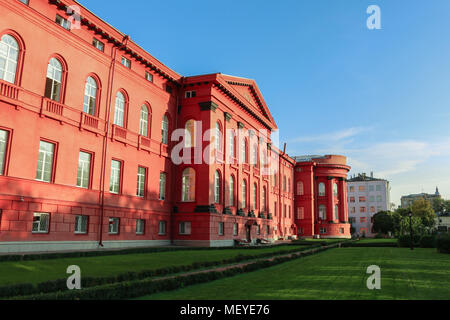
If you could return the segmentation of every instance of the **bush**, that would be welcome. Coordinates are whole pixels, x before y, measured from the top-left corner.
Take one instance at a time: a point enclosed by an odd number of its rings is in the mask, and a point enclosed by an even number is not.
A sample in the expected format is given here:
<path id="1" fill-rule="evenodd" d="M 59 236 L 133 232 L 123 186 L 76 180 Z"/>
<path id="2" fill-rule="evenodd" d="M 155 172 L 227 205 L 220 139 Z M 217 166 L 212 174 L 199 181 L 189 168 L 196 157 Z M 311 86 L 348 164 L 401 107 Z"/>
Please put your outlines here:
<path id="1" fill-rule="evenodd" d="M 435 248 L 436 246 L 436 239 L 434 236 L 430 235 L 425 235 L 421 237 L 420 242 L 420 247 L 423 248 Z"/>
<path id="2" fill-rule="evenodd" d="M 377 233 L 375 237 L 376 239 L 380 239 L 384 238 L 383 234 L 379 233 Z"/>
<path id="3" fill-rule="evenodd" d="M 440 253 L 450 253 L 450 235 L 442 235 L 436 239 L 436 246 L 437 248 Z"/>
<path id="4" fill-rule="evenodd" d="M 400 235 L 398 238 L 398 246 L 401 247 L 411 247 L 411 239 L 410 235 Z M 420 242 L 420 235 L 413 235 L 413 246 L 418 247 Z"/>

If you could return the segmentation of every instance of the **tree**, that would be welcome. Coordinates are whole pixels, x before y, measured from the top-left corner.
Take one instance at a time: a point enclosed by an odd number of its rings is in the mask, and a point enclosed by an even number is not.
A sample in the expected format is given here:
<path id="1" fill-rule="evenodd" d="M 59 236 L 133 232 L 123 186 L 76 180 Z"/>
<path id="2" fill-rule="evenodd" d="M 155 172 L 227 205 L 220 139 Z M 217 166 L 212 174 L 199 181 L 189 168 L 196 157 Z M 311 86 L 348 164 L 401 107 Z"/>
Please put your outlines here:
<path id="1" fill-rule="evenodd" d="M 426 227 L 432 228 L 435 224 L 436 215 L 430 202 L 422 198 L 414 201 L 411 207 L 411 209 L 413 216 L 418 217 L 422 220 L 422 224 Z"/>
<path id="2" fill-rule="evenodd" d="M 391 213 L 386 211 L 383 211 L 379 212 L 373 216 L 373 228 L 374 232 L 379 233 L 387 234 L 390 232 L 394 232 L 394 220 Z"/>
<path id="3" fill-rule="evenodd" d="M 432 204 L 433 209 L 436 214 L 439 213 L 441 214 L 444 213 L 445 209 L 445 200 L 441 198 L 434 198 Z"/>

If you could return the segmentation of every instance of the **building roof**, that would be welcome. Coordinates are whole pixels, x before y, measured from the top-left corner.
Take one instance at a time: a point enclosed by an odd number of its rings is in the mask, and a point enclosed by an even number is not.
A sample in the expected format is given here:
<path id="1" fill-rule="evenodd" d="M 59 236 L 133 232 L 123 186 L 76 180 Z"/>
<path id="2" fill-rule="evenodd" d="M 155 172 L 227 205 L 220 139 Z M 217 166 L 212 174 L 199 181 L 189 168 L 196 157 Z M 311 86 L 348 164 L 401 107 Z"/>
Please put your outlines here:
<path id="1" fill-rule="evenodd" d="M 421 193 L 417 194 L 412 194 L 404 196 L 401 197 L 404 198 L 415 198 L 422 197 L 427 198 L 436 197 L 440 197 L 440 195 L 434 194 Z"/>
<path id="2" fill-rule="evenodd" d="M 385 179 L 375 178 L 371 176 L 363 175 L 359 175 L 357 176 L 356 176 L 347 180 L 349 182 L 362 182 L 379 181 L 388 181 Z"/>

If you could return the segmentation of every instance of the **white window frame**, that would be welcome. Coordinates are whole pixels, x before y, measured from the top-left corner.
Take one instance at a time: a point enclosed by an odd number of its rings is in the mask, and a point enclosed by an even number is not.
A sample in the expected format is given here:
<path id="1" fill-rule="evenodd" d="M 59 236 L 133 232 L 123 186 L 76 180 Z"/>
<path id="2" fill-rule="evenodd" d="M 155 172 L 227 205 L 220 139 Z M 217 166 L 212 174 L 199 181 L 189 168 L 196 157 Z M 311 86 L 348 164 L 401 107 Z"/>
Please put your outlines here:
<path id="1" fill-rule="evenodd" d="M 42 140 L 40 140 L 39 151 L 38 162 L 36 174 L 36 180 L 43 182 L 51 183 L 53 178 L 53 166 L 54 162 L 56 145 L 53 143 Z M 45 144 L 51 146 L 52 151 L 48 151 L 44 149 Z M 46 172 L 50 174 L 48 180 L 45 176 Z M 42 156 L 42 161 L 40 160 Z M 40 170 L 40 175 L 38 174 Z"/>
<path id="2" fill-rule="evenodd" d="M 220 171 L 215 171 L 214 182 L 214 201 L 217 205 L 218 204 L 220 203 L 221 193 L 221 176 L 219 172 Z"/>
<path id="3" fill-rule="evenodd" d="M 149 115 L 149 111 L 147 105 L 143 104 L 140 111 L 140 120 L 139 131 L 141 136 L 148 137 L 148 131 Z"/>
<path id="4" fill-rule="evenodd" d="M 110 188 L 110 193 L 116 194 L 120 194 L 121 184 L 121 180 L 122 162 L 118 160 L 113 159 L 111 162 L 111 167 Z M 114 164 L 118 164 L 119 166 L 117 169 Z"/>
<path id="5" fill-rule="evenodd" d="M 179 234 L 182 235 L 190 235 L 191 233 L 191 222 L 189 221 L 181 221 L 183 222 L 179 222 Z"/>
<path id="6" fill-rule="evenodd" d="M 137 182 L 136 196 L 143 198 L 145 197 L 146 182 L 147 172 L 147 168 L 139 166 L 138 165 Z M 143 173 L 142 171 L 143 169 Z"/>
<path id="7" fill-rule="evenodd" d="M 89 189 L 90 183 L 91 164 L 92 158 L 92 154 L 87 152 L 81 151 L 79 153 L 78 165 L 77 176 L 77 187 L 87 189 Z M 89 160 L 82 159 L 83 154 L 84 155 L 88 155 L 89 156 Z M 86 178 L 87 176 L 87 180 L 86 182 Z"/>
<path id="8" fill-rule="evenodd" d="M 161 220 L 160 222 L 159 220 L 158 227 L 158 235 L 166 235 L 166 221 Z"/>
<path id="9" fill-rule="evenodd" d="M 50 213 L 48 213 L 34 212 L 33 216 L 33 220 L 32 233 L 39 234 L 39 233 L 44 234 L 48 234 L 50 229 Z M 42 217 L 46 217 L 46 220 L 44 225 Z"/>
<path id="10" fill-rule="evenodd" d="M 84 215 L 76 215 L 75 218 L 75 222 L 74 233 L 77 234 L 87 234 L 88 232 L 88 216 Z M 84 231 L 83 229 L 84 226 Z"/>
<path id="11" fill-rule="evenodd" d="M 9 131 L 0 129 L 0 176 L 5 174 L 6 160 L 7 151 L 9 138 Z"/>
<path id="12" fill-rule="evenodd" d="M 88 77 L 85 84 L 85 88 L 83 104 L 83 112 L 90 115 L 95 116 L 98 87 L 97 82 L 93 77 Z"/>
<path id="13" fill-rule="evenodd" d="M 12 36 L 8 34 L 4 34 L 1 38 L 0 45 L 0 60 L 4 60 L 4 68 L 0 70 L 0 79 L 13 84 L 16 82 L 17 69 L 20 50 L 19 45 L 16 39 Z"/>
<path id="14" fill-rule="evenodd" d="M 71 30 L 71 22 L 63 17 L 57 14 L 55 20 L 56 23 L 60 26 L 69 31 Z"/>
<path id="15" fill-rule="evenodd" d="M 136 222 L 136 235 L 144 235 L 145 233 L 145 219 L 137 219 Z"/>
<path id="16" fill-rule="evenodd" d="M 48 64 L 46 77 L 46 85 L 45 92 L 47 95 L 47 89 L 50 89 L 50 96 L 46 96 L 47 98 L 57 102 L 61 100 L 62 85 L 63 73 L 64 71 L 61 63 L 57 58 L 52 57 Z M 51 83 L 51 88 L 46 88 L 49 83 L 49 79 Z"/>
<path id="17" fill-rule="evenodd" d="M 130 60 L 127 58 L 123 56 L 121 58 L 121 64 L 126 67 L 126 68 L 131 69 L 131 60 Z"/>
<path id="18" fill-rule="evenodd" d="M 160 176 L 159 193 L 159 200 L 164 201 L 166 198 L 166 190 L 167 174 L 162 172 L 161 174 L 160 172 Z"/>
<path id="19" fill-rule="evenodd" d="M 238 235 L 239 231 L 239 225 L 238 223 L 234 223 L 233 226 L 233 235 L 236 236 Z"/>
<path id="20" fill-rule="evenodd" d="M 225 230 L 224 229 L 225 227 L 224 222 L 219 222 L 218 225 L 218 235 L 220 236 L 224 236 L 225 232 L 224 232 Z"/>
<path id="21" fill-rule="evenodd" d="M 114 114 L 114 124 L 121 127 L 124 127 L 125 119 L 125 107 L 126 101 L 125 97 L 123 93 L 119 91 L 116 95 L 115 105 Z"/>
<path id="22" fill-rule="evenodd" d="M 169 121 L 167 116 L 165 115 L 164 114 L 162 121 L 162 130 L 161 128 L 162 136 L 162 143 L 167 145 L 168 143 L 169 125 Z"/>
<path id="23" fill-rule="evenodd" d="M 120 226 L 120 218 L 112 217 L 109 218 L 108 233 L 111 234 L 119 234 Z"/>
<path id="24" fill-rule="evenodd" d="M 104 43 L 99 40 L 95 38 L 93 38 L 93 42 L 92 43 L 95 48 L 102 52 L 104 52 L 105 45 L 104 44 Z"/>
<path id="25" fill-rule="evenodd" d="M 150 72 L 146 71 L 145 74 L 145 79 L 148 81 L 153 83 L 153 76 Z"/>

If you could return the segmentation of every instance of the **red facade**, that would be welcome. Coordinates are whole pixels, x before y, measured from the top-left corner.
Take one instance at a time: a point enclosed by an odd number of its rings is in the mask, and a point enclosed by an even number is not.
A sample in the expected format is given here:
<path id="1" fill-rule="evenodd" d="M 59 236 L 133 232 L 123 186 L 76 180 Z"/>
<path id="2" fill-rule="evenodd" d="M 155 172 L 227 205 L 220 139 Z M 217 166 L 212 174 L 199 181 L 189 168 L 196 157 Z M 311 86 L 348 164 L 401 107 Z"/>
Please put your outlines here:
<path id="1" fill-rule="evenodd" d="M 347 238 L 351 237 L 348 219 L 347 188 L 346 181 L 350 167 L 346 165 L 346 158 L 342 156 L 331 155 L 322 157 L 318 156 L 296 158 L 295 174 L 296 196 L 295 204 L 296 210 L 296 223 L 299 228 L 299 235 L 306 237 L 320 236 L 322 238 Z"/>
<path id="2" fill-rule="evenodd" d="M 304 167 L 273 146 L 270 133 L 277 127 L 254 80 L 218 74 L 183 77 L 161 63 L 128 38 L 73 1 L 31 0 L 28 5 L 17 0 L 0 0 L 2 15 L 0 24 L 0 137 L 0 252 L 16 252 L 158 245 L 174 244 L 216 246 L 233 245 L 234 240 L 274 240 L 297 235 L 298 227 L 308 230 L 308 222 L 295 219 L 294 196 L 294 168 Z M 346 177 L 346 170 L 336 168 L 333 172 L 321 171 L 318 178 L 333 175 L 333 180 Z M 70 5 L 78 5 L 80 16 L 67 14 Z M 302 196 L 295 203 L 309 209 Z M 328 228 L 328 236 L 333 235 L 334 229 Z M 7 63 L 1 70 L 1 59 Z M 341 197 L 332 201 L 346 202 Z"/>

